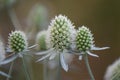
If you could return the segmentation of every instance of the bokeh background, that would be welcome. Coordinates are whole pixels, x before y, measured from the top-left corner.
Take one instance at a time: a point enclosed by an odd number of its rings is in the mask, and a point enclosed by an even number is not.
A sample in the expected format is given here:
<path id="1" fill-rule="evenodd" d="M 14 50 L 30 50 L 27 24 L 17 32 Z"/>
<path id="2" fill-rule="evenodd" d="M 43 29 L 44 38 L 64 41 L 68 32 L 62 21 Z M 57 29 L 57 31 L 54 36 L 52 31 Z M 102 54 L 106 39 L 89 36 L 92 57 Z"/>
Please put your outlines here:
<path id="1" fill-rule="evenodd" d="M 6 46 L 7 44 L 8 35 L 11 31 L 15 31 L 14 25 L 10 17 L 10 10 L 14 10 L 15 13 L 20 24 L 20 27 L 16 25 L 16 29 L 25 31 L 28 36 L 30 44 L 31 45 L 33 45 L 35 41 L 35 37 L 38 32 L 42 30 L 47 28 L 51 20 L 55 16 L 59 14 L 63 14 L 69 17 L 76 27 L 76 29 L 81 26 L 84 25 L 90 28 L 92 32 L 93 34 L 94 32 L 95 42 L 96 46 L 102 47 L 103 46 L 108 46 L 111 48 L 108 50 L 100 51 L 96 51 L 92 52 L 95 53 L 100 56 L 98 57 L 100 58 L 89 57 L 90 64 L 94 75 L 96 80 L 104 80 L 104 77 L 107 67 L 111 64 L 117 59 L 119 58 L 120 54 L 120 48 L 119 50 L 120 44 L 120 35 L 119 37 L 120 31 L 120 1 L 118 0 L 0 0 L 0 34 L 3 39 L 4 42 Z M 68 72 L 66 72 L 62 70 L 62 80 L 90 80 L 90 78 L 87 71 L 85 66 L 84 61 L 78 61 L 77 57 L 75 57 L 71 63 L 70 68 Z M 43 65 L 40 63 L 35 63 L 36 59 L 32 58 L 28 59 L 28 67 L 31 74 L 32 80 L 43 80 Z M 13 70 L 12 76 L 11 80 L 25 80 L 25 75 L 23 70 L 22 69 L 21 65 L 22 65 L 20 60 L 18 59 L 14 65 Z M 1 66 L 1 70 L 5 71 L 7 74 L 10 64 L 6 64 L 8 65 Z M 5 80 L 6 78 L 2 76 L 1 75 L 0 80 Z M 31 35 L 33 36 L 31 38 L 30 34 Z"/>

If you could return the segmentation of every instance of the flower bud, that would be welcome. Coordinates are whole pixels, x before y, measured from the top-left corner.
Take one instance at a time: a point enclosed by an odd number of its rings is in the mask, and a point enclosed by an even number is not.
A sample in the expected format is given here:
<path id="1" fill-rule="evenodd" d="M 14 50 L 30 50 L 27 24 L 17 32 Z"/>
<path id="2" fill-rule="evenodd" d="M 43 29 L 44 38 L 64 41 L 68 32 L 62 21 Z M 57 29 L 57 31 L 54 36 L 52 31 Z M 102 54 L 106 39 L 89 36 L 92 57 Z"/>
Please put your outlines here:
<path id="1" fill-rule="evenodd" d="M 46 46 L 46 31 L 42 31 L 38 33 L 36 39 L 36 44 L 38 44 L 37 49 L 38 50 L 46 50 L 47 49 Z"/>
<path id="2" fill-rule="evenodd" d="M 90 50 L 92 45 L 93 45 L 94 41 L 93 42 L 93 37 L 91 32 L 87 27 L 83 26 L 79 28 L 77 32 L 76 40 L 76 44 L 77 50 L 82 51 Z"/>
<path id="3" fill-rule="evenodd" d="M 26 49 L 27 49 L 28 45 L 27 40 L 25 34 L 21 31 L 16 31 L 12 32 L 9 36 L 9 40 L 8 38 L 9 43 L 8 41 L 9 47 L 13 52 L 20 52 Z"/>

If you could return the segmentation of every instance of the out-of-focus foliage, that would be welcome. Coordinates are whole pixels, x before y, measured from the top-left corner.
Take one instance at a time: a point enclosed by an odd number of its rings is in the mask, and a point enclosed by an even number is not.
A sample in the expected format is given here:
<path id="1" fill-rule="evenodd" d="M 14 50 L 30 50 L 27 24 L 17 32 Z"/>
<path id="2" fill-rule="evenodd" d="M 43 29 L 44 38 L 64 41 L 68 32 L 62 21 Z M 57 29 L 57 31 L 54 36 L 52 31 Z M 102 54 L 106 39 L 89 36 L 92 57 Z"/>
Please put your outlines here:
<path id="1" fill-rule="evenodd" d="M 48 15 L 47 8 L 44 6 L 40 4 L 37 4 L 33 6 L 28 16 L 27 22 L 28 26 L 26 29 L 26 33 L 28 33 L 28 37 L 31 41 L 35 41 L 33 40 L 38 32 L 42 30 L 47 29 L 48 25 Z"/>
<path id="2" fill-rule="evenodd" d="M 0 9 L 4 7 L 10 7 L 17 1 L 15 0 L 0 0 Z"/>
<path id="3" fill-rule="evenodd" d="M 36 26 L 37 28 L 37 30 L 44 29 L 46 28 L 44 27 L 48 28 L 47 27 L 48 22 L 47 24 L 48 20 L 47 22 L 48 17 L 48 13 L 46 7 L 40 4 L 35 4 L 37 5 L 34 5 L 30 12 L 29 16 L 28 17 L 28 25 L 35 28 Z"/>

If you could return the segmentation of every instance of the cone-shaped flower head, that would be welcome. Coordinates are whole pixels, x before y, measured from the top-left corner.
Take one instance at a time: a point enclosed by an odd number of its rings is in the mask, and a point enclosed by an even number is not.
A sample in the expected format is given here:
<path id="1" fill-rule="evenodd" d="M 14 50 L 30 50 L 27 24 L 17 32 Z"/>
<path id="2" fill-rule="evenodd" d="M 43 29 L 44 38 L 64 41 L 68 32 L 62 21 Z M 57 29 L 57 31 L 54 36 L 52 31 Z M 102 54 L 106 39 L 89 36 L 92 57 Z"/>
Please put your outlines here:
<path id="1" fill-rule="evenodd" d="M 74 30 L 72 29 L 74 28 L 70 20 L 68 19 L 67 18 L 67 17 L 60 15 L 56 17 L 55 17 L 54 21 L 53 19 L 50 26 L 49 27 L 49 35 L 50 43 L 49 41 L 50 45 L 49 43 L 50 47 L 51 47 L 60 52 L 64 51 L 66 49 L 70 46 L 71 42 L 71 38 L 72 38 L 71 34 L 72 34 Z"/>
<path id="2" fill-rule="evenodd" d="M 118 59 L 118 60 L 113 63 L 113 64 L 108 67 L 105 77 L 105 80 L 120 80 L 120 59 Z"/>
<path id="3" fill-rule="evenodd" d="M 12 50 L 14 52 L 19 53 L 17 52 L 21 52 L 26 49 L 27 49 L 28 45 L 26 37 L 24 33 L 25 32 L 19 31 L 15 31 L 13 32 L 9 35 L 9 39 L 7 40 L 10 42 L 8 42 L 10 50 Z"/>
<path id="4" fill-rule="evenodd" d="M 90 50 L 91 46 L 92 46 L 94 41 L 93 40 L 92 34 L 90 30 L 86 27 L 83 26 L 80 28 L 79 29 L 77 32 L 76 41 L 76 46 L 79 51 L 85 51 Z"/>
<path id="5" fill-rule="evenodd" d="M 38 50 L 47 50 L 46 45 L 46 32 L 48 31 L 42 31 L 38 33 L 36 37 L 36 44 L 38 44 L 37 49 Z"/>
<path id="6" fill-rule="evenodd" d="M 8 54 L 6 59 L 1 62 L 0 61 L 0 65 L 4 65 L 13 61 L 19 57 L 23 59 L 23 55 L 28 54 L 25 52 L 30 51 L 28 50 L 34 47 L 36 47 L 36 45 L 35 45 L 28 47 L 28 44 L 26 36 L 24 32 L 20 31 L 14 31 L 10 33 L 8 39 L 8 47 L 6 48 L 6 52 L 10 52 L 13 54 L 8 55 L 10 54 Z"/>
<path id="7" fill-rule="evenodd" d="M 107 49 L 110 47 L 106 47 L 100 48 L 95 46 L 94 43 L 93 39 L 94 39 L 93 35 L 89 29 L 87 27 L 83 26 L 79 28 L 76 34 L 76 48 L 78 53 L 77 54 L 81 55 L 79 56 L 79 60 L 83 59 L 82 58 L 82 55 L 87 53 L 88 54 L 95 57 L 98 57 L 98 55 L 93 54 L 89 51 L 92 50 L 102 50 Z M 80 52 L 80 53 L 79 54 L 79 52 Z"/>
<path id="8" fill-rule="evenodd" d="M 74 27 L 70 20 L 65 16 L 59 15 L 60 16 L 56 16 L 52 21 L 48 29 L 48 32 L 46 36 L 46 42 L 48 50 L 44 52 L 40 53 L 37 54 L 40 55 L 45 54 L 47 55 L 43 56 L 43 57 L 37 61 L 40 61 L 44 59 L 49 57 L 49 60 L 53 59 L 58 55 L 59 55 L 59 59 L 62 67 L 65 71 L 68 71 L 68 65 L 65 61 L 65 54 L 68 53 L 68 49 L 69 49 L 72 43 L 75 31 Z M 46 54 L 47 52 L 48 54 Z"/>

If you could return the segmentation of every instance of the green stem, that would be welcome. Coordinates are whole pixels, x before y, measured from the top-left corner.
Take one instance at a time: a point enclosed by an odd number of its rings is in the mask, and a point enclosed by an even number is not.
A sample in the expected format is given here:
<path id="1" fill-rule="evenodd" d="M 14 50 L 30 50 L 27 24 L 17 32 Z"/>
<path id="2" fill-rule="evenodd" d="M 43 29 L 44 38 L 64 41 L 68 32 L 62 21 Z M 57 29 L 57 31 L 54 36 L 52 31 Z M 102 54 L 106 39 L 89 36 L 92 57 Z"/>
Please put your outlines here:
<path id="1" fill-rule="evenodd" d="M 62 78 L 61 73 L 61 64 L 60 59 L 60 55 L 59 53 L 58 60 L 58 79 L 56 80 L 61 80 L 61 76 Z"/>
<path id="2" fill-rule="evenodd" d="M 48 63 L 47 59 L 44 60 L 43 69 L 43 78 L 44 80 L 48 80 L 48 73 L 47 64 L 48 64 L 47 61 Z"/>
<path id="3" fill-rule="evenodd" d="M 95 80 L 95 79 L 91 70 L 89 63 L 87 54 L 85 54 L 84 57 L 85 63 L 88 71 L 91 78 L 91 80 Z"/>
<path id="4" fill-rule="evenodd" d="M 14 63 L 14 61 L 13 61 L 10 66 L 9 72 L 8 75 L 11 76 Z M 6 80 L 9 80 L 10 78 L 8 76 Z"/>
<path id="5" fill-rule="evenodd" d="M 25 73 L 27 80 L 31 80 L 30 77 L 30 75 L 27 69 L 25 61 L 24 54 L 22 59 L 23 63 L 23 66 Z"/>

